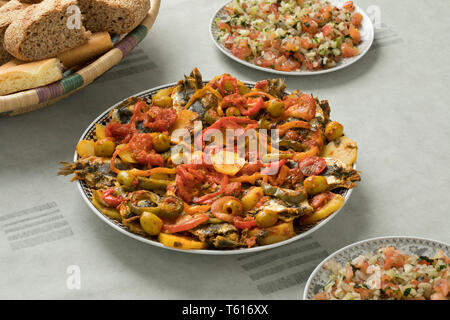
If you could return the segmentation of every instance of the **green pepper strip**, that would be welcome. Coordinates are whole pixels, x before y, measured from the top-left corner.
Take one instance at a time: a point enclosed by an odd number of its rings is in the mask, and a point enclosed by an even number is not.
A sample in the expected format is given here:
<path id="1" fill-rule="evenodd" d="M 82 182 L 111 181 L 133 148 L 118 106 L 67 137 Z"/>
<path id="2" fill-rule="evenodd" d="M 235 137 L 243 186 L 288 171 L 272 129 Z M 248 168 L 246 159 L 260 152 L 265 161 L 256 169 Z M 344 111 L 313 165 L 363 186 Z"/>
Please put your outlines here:
<path id="1" fill-rule="evenodd" d="M 293 205 L 297 205 L 301 202 L 307 198 L 307 196 L 305 192 L 301 190 L 294 190 L 276 187 L 269 184 L 262 182 L 261 186 L 265 195 L 269 195 L 279 199 L 285 202 Z"/>

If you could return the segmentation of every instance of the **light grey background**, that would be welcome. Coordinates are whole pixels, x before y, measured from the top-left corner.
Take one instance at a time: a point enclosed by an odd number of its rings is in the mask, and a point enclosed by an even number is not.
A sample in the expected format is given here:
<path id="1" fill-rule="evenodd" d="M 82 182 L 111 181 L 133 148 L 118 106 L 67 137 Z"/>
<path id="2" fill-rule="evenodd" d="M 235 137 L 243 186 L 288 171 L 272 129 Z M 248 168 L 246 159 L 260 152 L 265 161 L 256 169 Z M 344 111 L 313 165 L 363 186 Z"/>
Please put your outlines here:
<path id="1" fill-rule="evenodd" d="M 156 298 L 167 299 L 236 298 L 249 299 L 272 298 L 299 299 L 302 295 L 304 281 L 310 269 L 319 263 L 323 256 L 356 241 L 386 235 L 410 235 L 450 242 L 450 226 L 447 208 L 450 153 L 448 140 L 450 136 L 448 102 L 450 75 L 449 53 L 450 5 L 449 0 L 421 1 L 360 0 L 355 2 L 365 10 L 372 4 L 381 7 L 383 29 L 377 30 L 375 44 L 368 54 L 357 63 L 341 71 L 319 76 L 285 78 L 289 89 L 302 89 L 330 102 L 333 119 L 344 124 L 346 133 L 359 144 L 358 168 L 362 173 L 362 179 L 345 208 L 335 219 L 306 240 L 259 255 L 246 257 L 222 257 L 182 254 L 152 247 L 131 239 L 113 230 L 98 219 L 83 202 L 74 184 L 66 177 L 56 177 L 59 161 L 71 161 L 75 145 L 81 134 L 94 118 L 109 106 L 130 95 L 155 86 L 176 81 L 197 66 L 206 80 L 227 71 L 240 79 L 254 81 L 273 76 L 267 73 L 248 69 L 222 55 L 211 42 L 208 31 L 210 17 L 223 2 L 207 0 L 163 0 L 157 21 L 147 37 L 125 61 L 93 84 L 63 101 L 42 110 L 13 118 L 0 119 L 0 298 L 104 298 L 127 299 Z M 67 277 L 66 270 L 72 264 L 81 268 L 81 290 L 69 290 L 66 285 Z M 20 217 L 38 217 L 31 220 L 36 222 L 40 215 L 55 218 L 39 228 L 26 228 Z M 24 226 L 22 231 L 10 231 L 15 226 Z M 22 239 L 19 245 L 13 245 L 18 238 Z"/>

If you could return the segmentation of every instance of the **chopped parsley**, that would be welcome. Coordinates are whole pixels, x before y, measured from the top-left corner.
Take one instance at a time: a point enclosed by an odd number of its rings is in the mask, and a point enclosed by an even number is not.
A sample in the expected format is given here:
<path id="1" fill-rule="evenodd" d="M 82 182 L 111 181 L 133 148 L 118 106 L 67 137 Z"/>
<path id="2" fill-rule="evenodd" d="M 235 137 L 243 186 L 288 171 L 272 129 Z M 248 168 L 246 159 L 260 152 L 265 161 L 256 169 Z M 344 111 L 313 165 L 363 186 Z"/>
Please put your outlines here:
<path id="1" fill-rule="evenodd" d="M 420 256 L 419 259 L 420 260 L 428 262 L 428 263 L 433 264 L 434 260 L 429 258 L 425 256 Z"/>
<path id="2" fill-rule="evenodd" d="M 411 288 L 407 288 L 404 292 L 403 294 L 406 298 L 411 292 Z"/>

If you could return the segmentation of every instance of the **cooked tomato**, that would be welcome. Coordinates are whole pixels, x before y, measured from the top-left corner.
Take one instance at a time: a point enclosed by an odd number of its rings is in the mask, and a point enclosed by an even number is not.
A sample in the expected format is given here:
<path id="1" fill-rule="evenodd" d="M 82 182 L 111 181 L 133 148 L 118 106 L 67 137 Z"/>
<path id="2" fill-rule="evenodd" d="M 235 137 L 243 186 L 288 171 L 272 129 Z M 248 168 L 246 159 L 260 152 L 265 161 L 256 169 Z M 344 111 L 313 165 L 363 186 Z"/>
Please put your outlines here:
<path id="1" fill-rule="evenodd" d="M 116 207 L 122 203 L 125 199 L 123 196 L 114 194 L 116 193 L 114 188 L 111 188 L 104 190 L 102 196 L 102 200 L 111 207 Z"/>
<path id="2" fill-rule="evenodd" d="M 312 198 L 310 202 L 311 206 L 316 210 L 320 209 L 321 208 L 329 202 L 334 196 L 334 194 L 330 192 L 326 192 L 317 195 Z"/>
<path id="3" fill-rule="evenodd" d="M 147 164 L 148 162 L 147 156 L 152 149 L 153 144 L 153 140 L 151 134 L 147 133 L 137 133 L 132 138 L 129 143 L 129 148 L 134 158 L 138 163 L 143 164 Z"/>
<path id="4" fill-rule="evenodd" d="M 175 224 L 164 224 L 161 230 L 169 233 L 173 233 L 185 231 L 190 230 L 205 222 L 209 220 L 209 216 L 206 214 L 198 214 L 196 215 L 184 215 L 180 217 L 176 220 Z"/>
<path id="5" fill-rule="evenodd" d="M 312 157 L 307 157 L 303 159 L 299 162 L 299 167 L 302 172 L 305 176 L 309 176 L 318 175 L 325 170 L 326 166 L 327 166 L 326 162 L 322 157 L 316 156 L 310 156 Z"/>
<path id="6" fill-rule="evenodd" d="M 111 137 L 121 142 L 121 141 L 129 139 L 131 136 L 132 132 L 129 125 L 127 124 L 114 123 L 110 123 L 106 126 L 105 133 L 107 137 Z"/>
<path id="7" fill-rule="evenodd" d="M 239 216 L 235 216 L 233 219 L 234 225 L 239 229 L 250 229 L 256 227 L 256 222 L 254 218 L 252 217 L 248 217 L 244 218 Z"/>

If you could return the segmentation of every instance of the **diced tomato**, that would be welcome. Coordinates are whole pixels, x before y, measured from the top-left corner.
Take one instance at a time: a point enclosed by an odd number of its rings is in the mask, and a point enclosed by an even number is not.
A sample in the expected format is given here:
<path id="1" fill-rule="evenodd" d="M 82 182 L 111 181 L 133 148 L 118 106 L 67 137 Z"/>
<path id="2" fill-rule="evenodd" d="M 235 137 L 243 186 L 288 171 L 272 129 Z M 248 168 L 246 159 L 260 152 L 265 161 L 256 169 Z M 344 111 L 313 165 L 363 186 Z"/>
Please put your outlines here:
<path id="1" fill-rule="evenodd" d="M 343 57 L 352 57 L 358 54 L 358 49 L 347 43 L 343 43 L 341 48 Z"/>
<path id="2" fill-rule="evenodd" d="M 352 24 L 358 27 L 361 26 L 362 21 L 363 17 L 360 13 L 355 13 L 352 15 L 351 22 Z"/>
<path id="3" fill-rule="evenodd" d="M 317 34 L 318 26 L 317 22 L 312 19 L 308 18 L 303 18 L 302 21 L 301 26 L 302 24 L 302 31 L 305 32 L 309 33 L 313 36 L 316 32 Z"/>
<path id="4" fill-rule="evenodd" d="M 438 292 L 442 293 L 443 296 L 447 296 L 448 295 L 450 290 L 449 287 L 449 280 L 447 279 L 439 279 L 437 280 L 436 280 L 433 287 L 436 292 Z"/>
<path id="5" fill-rule="evenodd" d="M 219 22 L 218 25 L 219 28 L 225 30 L 229 33 L 231 33 L 232 30 L 230 25 L 224 22 Z"/>
<path id="6" fill-rule="evenodd" d="M 209 220 L 209 216 L 206 214 L 198 214 L 196 215 L 184 215 L 180 217 L 176 220 L 175 224 L 164 224 L 161 230 L 169 233 L 173 233 L 185 231 L 190 230 L 205 222 Z"/>
<path id="7" fill-rule="evenodd" d="M 333 27 L 328 24 L 324 26 L 323 26 L 321 30 L 324 36 L 326 37 L 332 33 Z"/>
<path id="8" fill-rule="evenodd" d="M 361 300 L 368 300 L 370 296 L 370 290 L 365 288 L 354 288 L 355 292 L 359 293 L 361 298 Z"/>
<path id="9" fill-rule="evenodd" d="M 349 32 L 350 37 L 352 38 L 354 44 L 357 44 L 361 42 L 361 36 L 359 31 L 354 25 L 350 25 Z"/>
<path id="10" fill-rule="evenodd" d="M 319 10 L 321 14 L 323 19 L 326 21 L 330 20 L 332 16 L 331 12 L 332 10 L 331 6 L 325 6 Z"/>
<path id="11" fill-rule="evenodd" d="M 355 9 L 355 5 L 354 7 L 353 1 L 346 1 L 343 6 L 343 8 L 349 11 L 354 11 Z"/>
<path id="12" fill-rule="evenodd" d="M 256 222 L 254 218 L 252 217 L 248 217 L 244 218 L 239 216 L 235 216 L 233 219 L 234 225 L 239 229 L 250 229 L 256 227 Z"/>
<path id="13" fill-rule="evenodd" d="M 278 10 L 279 5 L 276 3 L 274 3 L 270 5 L 270 9 L 271 13 L 273 13 L 278 20 L 279 15 Z"/>
<path id="14" fill-rule="evenodd" d="M 311 39 L 307 38 L 301 38 L 300 40 L 300 44 L 302 48 L 307 49 L 308 49 L 312 48 L 312 44 Z"/>
<path id="15" fill-rule="evenodd" d="M 252 51 L 246 40 L 243 40 L 241 41 L 231 49 L 232 54 L 240 59 L 244 60 L 252 54 Z"/>
<path id="16" fill-rule="evenodd" d="M 348 265 L 346 267 L 346 274 L 345 278 L 347 281 L 351 281 L 354 275 L 352 266 Z"/>
<path id="17" fill-rule="evenodd" d="M 386 257 L 384 265 L 384 270 L 388 270 L 394 267 L 396 268 L 400 268 L 404 266 L 406 262 L 406 257 L 397 252 L 395 252 L 390 255 L 386 255 Z"/>
<path id="18" fill-rule="evenodd" d="M 275 60 L 275 68 L 276 70 L 289 72 L 290 71 L 294 71 L 300 68 L 300 64 L 296 61 L 289 58 L 287 58 L 283 55 L 284 56 L 281 56 Z"/>
<path id="19" fill-rule="evenodd" d="M 321 292 L 317 293 L 314 297 L 314 300 L 329 300 L 325 292 Z"/>

